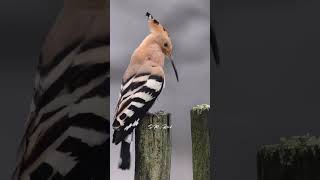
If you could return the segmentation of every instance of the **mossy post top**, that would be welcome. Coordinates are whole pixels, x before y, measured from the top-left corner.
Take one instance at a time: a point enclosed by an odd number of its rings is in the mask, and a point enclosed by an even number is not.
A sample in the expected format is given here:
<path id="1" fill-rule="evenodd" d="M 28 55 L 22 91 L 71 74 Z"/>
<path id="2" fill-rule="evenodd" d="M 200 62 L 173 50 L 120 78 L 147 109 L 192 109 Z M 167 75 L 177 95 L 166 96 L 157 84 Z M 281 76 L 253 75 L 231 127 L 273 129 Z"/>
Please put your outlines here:
<path id="1" fill-rule="evenodd" d="M 266 160 L 270 160 L 278 156 L 280 158 L 281 164 L 286 165 L 291 165 L 297 158 L 305 155 L 310 153 L 314 156 L 319 155 L 320 153 L 320 138 L 315 136 L 306 135 L 304 136 L 300 136 L 284 137 L 280 138 L 280 144 L 265 145 L 261 147 L 258 151 L 258 155 L 259 155 Z"/>
<path id="2" fill-rule="evenodd" d="M 200 114 L 205 111 L 210 111 L 210 105 L 206 104 L 200 104 L 202 105 L 197 105 L 193 107 L 191 111 L 193 112 L 197 112 L 195 113 Z"/>

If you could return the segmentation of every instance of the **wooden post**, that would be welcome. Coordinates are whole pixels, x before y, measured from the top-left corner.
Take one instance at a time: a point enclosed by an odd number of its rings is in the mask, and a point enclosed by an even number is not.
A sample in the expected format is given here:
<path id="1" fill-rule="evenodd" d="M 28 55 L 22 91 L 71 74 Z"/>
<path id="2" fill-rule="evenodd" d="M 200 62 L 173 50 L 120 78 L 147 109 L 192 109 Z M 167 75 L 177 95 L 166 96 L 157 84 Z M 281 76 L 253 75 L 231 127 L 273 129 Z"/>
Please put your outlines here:
<path id="1" fill-rule="evenodd" d="M 191 110 L 191 123 L 192 145 L 192 150 L 193 170 L 193 180 L 210 180 L 210 131 L 208 125 L 208 118 L 210 109 L 210 105 L 199 105 L 195 107 Z"/>
<path id="2" fill-rule="evenodd" d="M 140 121 L 140 125 L 135 132 L 135 180 L 170 180 L 171 155 L 171 141 L 170 130 L 171 126 L 170 119 L 170 114 L 159 112 L 155 114 L 148 114 L 144 119 Z"/>
<path id="3" fill-rule="evenodd" d="M 320 180 L 320 174 L 319 170 L 320 164 L 320 138 L 315 137 L 311 137 L 308 135 L 306 136 L 297 136 L 289 138 L 281 138 L 281 144 L 268 145 L 262 146 L 259 150 L 257 154 L 258 180 Z"/>

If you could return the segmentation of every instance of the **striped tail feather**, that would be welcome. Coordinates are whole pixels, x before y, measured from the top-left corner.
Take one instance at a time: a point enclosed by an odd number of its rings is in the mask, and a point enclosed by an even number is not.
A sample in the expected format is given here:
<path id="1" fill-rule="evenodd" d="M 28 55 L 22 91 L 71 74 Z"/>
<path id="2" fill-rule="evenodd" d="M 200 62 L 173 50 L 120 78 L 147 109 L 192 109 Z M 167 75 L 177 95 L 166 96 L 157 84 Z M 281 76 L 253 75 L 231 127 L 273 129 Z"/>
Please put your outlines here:
<path id="1" fill-rule="evenodd" d="M 119 141 L 118 141 L 119 139 L 123 139 L 123 138 L 122 138 L 124 134 L 119 132 L 120 131 L 115 131 L 115 133 L 113 135 L 113 143 L 115 143 L 115 144 L 119 144 L 121 142 L 120 159 L 118 168 L 125 170 L 130 168 L 131 158 L 130 147 L 132 140 L 133 142 L 133 137 L 132 133 L 128 135 L 124 139 L 125 140 Z M 117 141 L 116 143 L 115 142 L 116 139 Z"/>

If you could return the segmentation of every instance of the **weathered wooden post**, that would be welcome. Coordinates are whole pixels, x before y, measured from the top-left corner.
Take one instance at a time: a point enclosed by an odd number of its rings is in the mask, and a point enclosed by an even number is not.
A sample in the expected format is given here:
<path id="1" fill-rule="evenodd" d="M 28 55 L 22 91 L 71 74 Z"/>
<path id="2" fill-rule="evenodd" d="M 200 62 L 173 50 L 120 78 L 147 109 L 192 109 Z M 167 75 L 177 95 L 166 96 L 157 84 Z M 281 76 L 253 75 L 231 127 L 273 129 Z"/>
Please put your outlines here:
<path id="1" fill-rule="evenodd" d="M 287 138 L 281 138 L 281 144 L 268 145 L 262 146 L 259 150 L 257 154 L 258 180 L 319 180 L 320 178 L 320 139 L 316 137 L 306 136 L 298 136 Z"/>
<path id="2" fill-rule="evenodd" d="M 192 108 L 191 113 L 191 123 L 192 145 L 192 150 L 193 170 L 193 180 L 210 180 L 210 132 L 208 124 L 208 118 L 210 109 L 209 105 L 203 104 L 205 105 L 199 105 Z"/>
<path id="3" fill-rule="evenodd" d="M 171 156 L 171 141 L 170 128 L 171 130 L 170 114 L 159 112 L 155 114 L 148 114 L 144 119 L 140 121 L 140 126 L 136 129 L 135 134 L 135 180 L 170 180 Z"/>

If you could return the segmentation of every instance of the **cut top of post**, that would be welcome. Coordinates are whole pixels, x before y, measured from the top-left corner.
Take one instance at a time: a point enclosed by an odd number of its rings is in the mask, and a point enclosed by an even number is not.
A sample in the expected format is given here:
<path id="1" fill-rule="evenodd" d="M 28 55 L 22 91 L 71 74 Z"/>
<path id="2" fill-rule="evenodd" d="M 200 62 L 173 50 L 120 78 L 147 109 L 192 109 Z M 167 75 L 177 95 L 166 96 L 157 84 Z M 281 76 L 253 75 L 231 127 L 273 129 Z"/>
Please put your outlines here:
<path id="1" fill-rule="evenodd" d="M 160 112 L 152 113 L 148 113 L 140 123 L 140 126 L 144 127 L 142 128 L 153 129 L 166 129 L 171 128 L 170 115 L 170 113 L 167 113 L 163 111 L 158 111 Z"/>
<path id="2" fill-rule="evenodd" d="M 210 105 L 206 104 L 203 104 L 195 106 L 192 108 L 192 112 L 196 112 L 197 114 L 201 114 L 206 111 L 209 111 L 210 109 Z"/>

